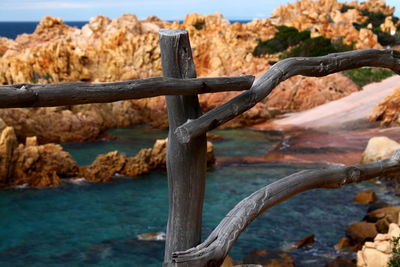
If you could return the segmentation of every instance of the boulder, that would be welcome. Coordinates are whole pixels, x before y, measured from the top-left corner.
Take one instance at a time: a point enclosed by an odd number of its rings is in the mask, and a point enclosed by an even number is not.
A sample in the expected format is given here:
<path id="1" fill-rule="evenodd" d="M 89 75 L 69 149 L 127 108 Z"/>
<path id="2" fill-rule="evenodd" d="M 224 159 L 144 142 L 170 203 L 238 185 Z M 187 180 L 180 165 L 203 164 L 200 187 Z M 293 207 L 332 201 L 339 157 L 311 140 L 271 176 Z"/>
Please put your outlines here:
<path id="1" fill-rule="evenodd" d="M 367 145 L 363 153 L 362 154 L 361 163 L 366 164 L 364 163 L 369 163 L 375 161 L 384 159 L 388 158 L 392 156 L 396 150 L 400 149 L 400 144 L 393 140 L 387 137 L 383 136 L 377 136 L 379 137 L 374 137 L 369 140 Z"/>
<path id="2" fill-rule="evenodd" d="M 357 222 L 352 224 L 346 228 L 346 236 L 350 238 L 353 244 L 357 245 L 361 245 L 366 241 L 370 241 L 374 239 L 374 238 L 378 233 L 377 231 L 374 223 L 364 222 Z"/>
<path id="3" fill-rule="evenodd" d="M 243 263 L 246 264 L 259 264 L 265 267 L 291 267 L 295 266 L 292 257 L 288 254 L 284 252 L 277 251 L 257 250 L 256 250 L 251 252 L 243 259 Z"/>
<path id="4" fill-rule="evenodd" d="M 374 203 L 377 199 L 377 197 L 374 191 L 370 190 L 366 190 L 366 191 L 361 192 L 356 195 L 353 200 L 355 203 L 362 204 L 370 204 Z"/>

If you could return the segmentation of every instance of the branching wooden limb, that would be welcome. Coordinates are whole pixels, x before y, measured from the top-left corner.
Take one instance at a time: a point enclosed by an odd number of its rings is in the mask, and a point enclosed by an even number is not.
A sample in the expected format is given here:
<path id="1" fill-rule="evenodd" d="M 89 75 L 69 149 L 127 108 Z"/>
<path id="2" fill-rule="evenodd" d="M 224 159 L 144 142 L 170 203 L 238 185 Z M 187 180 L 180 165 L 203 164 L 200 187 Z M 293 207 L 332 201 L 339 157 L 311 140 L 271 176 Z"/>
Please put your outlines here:
<path id="1" fill-rule="evenodd" d="M 298 75 L 317 77 L 323 76 L 345 70 L 367 66 L 382 67 L 391 69 L 398 74 L 400 74 L 400 51 L 391 50 L 366 49 L 340 53 L 330 54 L 326 56 L 309 58 L 301 57 L 285 59 L 275 64 L 258 79 L 254 83 L 250 90 L 244 92 L 226 103 L 211 110 L 197 119 L 189 121 L 177 128 L 175 134 L 181 143 L 186 143 L 192 138 L 221 125 L 248 110 L 264 98 L 280 83 L 293 76 Z"/>
<path id="2" fill-rule="evenodd" d="M 242 75 L 244 76 L 189 79 L 159 77 L 129 81 L 106 83 L 87 83 L 77 82 L 37 85 L 39 84 L 26 84 L 8 85 L 0 86 L 0 108 L 31 107 L 44 107 L 94 103 L 101 103 L 158 96 L 163 95 L 193 95 L 212 92 L 231 91 L 237 91 L 246 90 L 250 88 L 254 80 L 254 76 Z"/>
<path id="3" fill-rule="evenodd" d="M 220 266 L 226 256 L 234 243 L 244 229 L 257 217 L 265 211 L 275 205 L 297 194 L 311 189 L 320 188 L 338 188 L 344 185 L 371 179 L 375 177 L 400 172 L 400 149 L 394 156 L 388 159 L 368 164 L 360 165 L 333 167 L 320 170 L 312 170 L 302 171 L 283 178 L 260 189 L 241 201 L 231 210 L 203 243 L 195 247 L 185 251 L 173 253 L 173 260 L 175 266 L 179 266 L 183 263 L 189 266 L 203 267 Z"/>

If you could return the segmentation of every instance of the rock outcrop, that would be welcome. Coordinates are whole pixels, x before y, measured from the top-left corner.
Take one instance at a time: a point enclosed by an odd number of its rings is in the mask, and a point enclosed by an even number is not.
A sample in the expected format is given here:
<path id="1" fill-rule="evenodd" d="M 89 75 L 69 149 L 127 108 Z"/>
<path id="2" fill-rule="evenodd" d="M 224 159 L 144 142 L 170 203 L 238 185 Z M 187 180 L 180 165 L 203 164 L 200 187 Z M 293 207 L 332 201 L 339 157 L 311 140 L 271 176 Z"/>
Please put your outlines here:
<path id="1" fill-rule="evenodd" d="M 394 90 L 392 94 L 386 97 L 374 108 L 372 112 L 369 116 L 369 120 L 379 122 L 381 126 L 396 126 L 400 125 L 400 118 L 399 114 L 400 106 L 400 87 Z"/>
<path id="2" fill-rule="evenodd" d="M 390 224 L 389 229 L 387 234 L 379 234 L 374 238 L 373 242 L 366 242 L 362 249 L 357 252 L 357 267 L 367 267 L 371 266 L 378 267 L 384 267 L 388 266 L 389 261 L 393 255 L 392 252 L 393 244 L 392 242 L 393 238 L 398 238 L 400 235 L 400 229 L 397 221 L 396 223 Z"/>
<path id="3" fill-rule="evenodd" d="M 127 157 L 118 153 L 118 151 L 110 152 L 106 154 L 99 155 L 93 163 L 89 166 L 80 167 L 80 175 L 94 182 L 106 182 L 112 179 L 113 175 L 119 173 L 128 176 L 136 176 L 148 173 L 153 169 L 166 167 L 166 157 L 167 139 L 160 139 L 155 142 L 153 148 L 148 148 L 142 149 L 133 157 Z M 212 142 L 207 141 L 207 163 L 210 165 L 215 162 L 215 159 Z"/>
<path id="4" fill-rule="evenodd" d="M 42 187 L 55 186 L 61 184 L 60 177 L 71 177 L 77 175 L 78 171 L 78 166 L 69 153 L 63 151 L 60 145 L 54 144 L 38 145 L 36 137 L 27 138 L 26 144 L 18 144 L 17 138 L 13 127 L 7 127 L 2 130 L 0 140 L 0 183 L 2 186 L 21 185 L 25 184 L 34 187 Z"/>
<path id="5" fill-rule="evenodd" d="M 371 12 L 382 12 L 389 16 L 393 14 L 394 9 L 386 5 L 384 1 L 378 0 L 369 0 L 362 3 L 360 5 L 356 2 L 346 3 L 346 5 L 351 8 L 345 11 L 341 11 L 345 4 L 335 0 L 302 0 L 285 6 L 281 6 L 274 10 L 271 17 L 271 22 L 275 25 L 284 25 L 294 27 L 302 31 L 311 29 L 312 37 L 322 36 L 334 39 L 341 39 L 344 44 L 350 45 L 355 44 L 355 48 L 359 49 L 370 48 L 383 48 L 378 42 L 377 36 L 369 29 L 365 29 L 357 30 L 353 25 L 353 23 L 361 24 L 368 19 L 361 14 L 360 10 L 367 10 Z"/>
<path id="6" fill-rule="evenodd" d="M 345 43 L 364 42 L 359 48 L 376 47 L 376 36 L 364 28 L 360 31 L 345 25 L 363 21 L 363 17 L 353 8 L 344 13 L 337 12 L 343 5 L 333 0 L 316 1 L 304 0 L 295 4 L 290 12 L 291 5 L 279 8 L 272 19 L 255 20 L 246 24 L 235 23 L 231 24 L 219 13 L 211 15 L 188 14 L 182 25 L 178 22 L 170 23 L 153 17 L 140 21 L 135 15 L 127 14 L 115 19 L 99 16 L 93 18 L 81 29 L 70 27 L 57 18 L 44 17 L 33 34 L 23 34 L 12 40 L 0 37 L 0 84 L 27 83 L 41 83 L 75 81 L 106 82 L 150 77 L 161 75 L 160 53 L 157 33 L 160 28 L 185 28 L 189 33 L 198 76 L 212 76 L 235 75 L 244 73 L 257 75 L 268 68 L 268 62 L 277 55 L 254 57 L 252 52 L 260 40 L 270 40 L 277 31 L 274 24 L 288 24 L 285 18 L 287 11 L 297 15 L 290 19 L 299 25 L 316 24 L 312 31 L 313 36 L 323 35 L 329 37 L 343 36 Z M 96 139 L 108 128 L 125 127 L 148 122 L 154 127 L 161 128 L 167 127 L 167 121 L 164 98 L 156 98 L 101 104 L 80 105 L 71 107 L 55 108 L 41 108 L 25 111 L 18 109 L 0 111 L 0 115 L 9 125 L 14 127 L 20 140 L 32 135 L 38 136 L 39 143 L 52 142 L 85 141 Z M 355 85 L 342 81 L 346 79 L 337 75 L 330 78 L 317 79 L 295 77 L 278 87 L 269 99 L 270 104 L 260 103 L 253 109 L 231 122 L 227 127 L 242 127 L 265 121 L 273 117 L 278 108 L 296 112 L 343 96 L 355 90 Z M 231 92 L 217 97 L 201 96 L 202 106 L 207 110 L 222 101 L 208 102 L 219 98 L 224 100 L 232 96 Z M 327 14 L 334 19 L 334 23 L 324 23 Z M 309 4 L 307 11 L 302 15 L 304 7 Z M 277 15 L 281 20 L 276 21 Z"/>
<path id="7" fill-rule="evenodd" d="M 25 185 L 29 187 L 48 187 L 61 185 L 62 181 L 61 178 L 71 178 L 82 177 L 94 182 L 108 182 L 117 172 L 127 176 L 136 176 L 147 173 L 156 168 L 165 168 L 166 164 L 166 153 L 167 139 L 157 140 L 152 148 L 141 149 L 135 157 L 127 157 L 115 151 L 100 155 L 96 159 L 90 166 L 79 167 L 68 152 L 65 152 L 61 146 L 57 144 L 52 144 L 38 145 L 38 138 L 34 136 L 26 138 L 25 144 L 19 144 L 13 127 L 6 126 L 4 122 L 0 119 L 0 186 L 5 187 L 19 185 Z M 215 161 L 214 150 L 211 142 L 207 142 L 207 163 L 211 166 Z"/>

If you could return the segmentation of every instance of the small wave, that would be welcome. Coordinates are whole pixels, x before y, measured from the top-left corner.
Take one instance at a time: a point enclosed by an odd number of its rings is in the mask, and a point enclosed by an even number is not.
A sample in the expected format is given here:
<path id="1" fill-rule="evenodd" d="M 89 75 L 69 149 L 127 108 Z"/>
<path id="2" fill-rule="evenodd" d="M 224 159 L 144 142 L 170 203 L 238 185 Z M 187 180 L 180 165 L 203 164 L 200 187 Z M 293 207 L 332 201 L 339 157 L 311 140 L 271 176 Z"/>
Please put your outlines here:
<path id="1" fill-rule="evenodd" d="M 138 240 L 149 241 L 153 240 L 158 241 L 164 241 L 166 237 L 166 234 L 163 232 L 160 232 L 156 233 L 147 233 L 139 234 L 137 237 Z"/>
<path id="2" fill-rule="evenodd" d="M 63 179 L 63 181 L 74 184 L 81 184 L 88 183 L 90 182 L 86 179 L 82 177 L 81 178 L 67 179 Z"/>
<path id="3" fill-rule="evenodd" d="M 27 183 L 24 183 L 24 184 L 12 186 L 13 189 L 24 189 L 29 188 Z"/>

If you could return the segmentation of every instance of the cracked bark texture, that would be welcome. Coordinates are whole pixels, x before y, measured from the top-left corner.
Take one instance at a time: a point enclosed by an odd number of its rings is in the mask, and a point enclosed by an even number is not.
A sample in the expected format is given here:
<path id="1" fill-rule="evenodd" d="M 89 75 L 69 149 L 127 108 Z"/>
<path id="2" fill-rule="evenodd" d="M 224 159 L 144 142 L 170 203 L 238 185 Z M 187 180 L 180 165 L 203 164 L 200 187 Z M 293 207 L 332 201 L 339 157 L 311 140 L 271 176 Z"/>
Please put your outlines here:
<path id="1" fill-rule="evenodd" d="M 301 171 L 276 181 L 256 191 L 238 203 L 224 218 L 203 243 L 189 250 L 173 253 L 173 261 L 176 266 L 216 267 L 221 265 L 232 246 L 239 236 L 252 221 L 268 209 L 302 192 L 313 189 L 320 188 L 339 188 L 344 185 L 364 181 L 380 176 L 388 175 L 400 172 L 400 149 L 395 155 L 388 159 L 367 164 L 361 164 L 349 166 L 340 166 L 330 167 L 326 169 Z"/>

